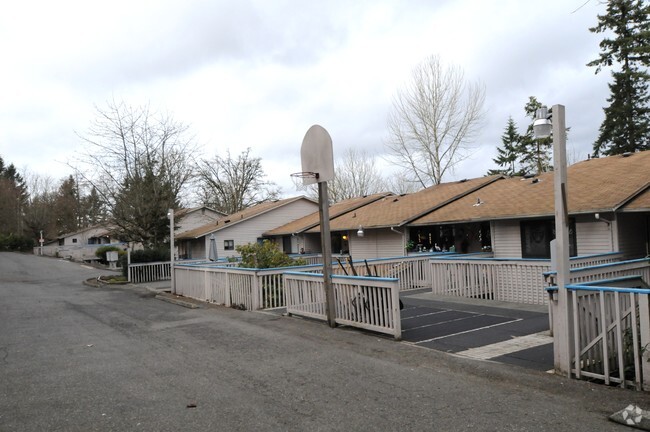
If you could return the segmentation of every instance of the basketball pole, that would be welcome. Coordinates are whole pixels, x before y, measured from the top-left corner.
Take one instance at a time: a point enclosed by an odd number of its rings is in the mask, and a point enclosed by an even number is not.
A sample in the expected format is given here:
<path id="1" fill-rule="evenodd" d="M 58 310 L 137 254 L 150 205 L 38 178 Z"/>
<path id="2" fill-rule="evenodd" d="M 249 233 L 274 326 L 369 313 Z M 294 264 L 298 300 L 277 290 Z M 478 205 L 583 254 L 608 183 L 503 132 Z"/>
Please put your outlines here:
<path id="1" fill-rule="evenodd" d="M 328 186 L 326 181 L 318 182 L 319 204 L 319 213 L 321 229 L 321 238 L 323 261 L 323 275 L 326 300 L 326 311 L 328 324 L 332 328 L 336 327 L 335 316 L 335 308 L 331 274 L 332 264 L 331 241 L 329 214 Z"/>

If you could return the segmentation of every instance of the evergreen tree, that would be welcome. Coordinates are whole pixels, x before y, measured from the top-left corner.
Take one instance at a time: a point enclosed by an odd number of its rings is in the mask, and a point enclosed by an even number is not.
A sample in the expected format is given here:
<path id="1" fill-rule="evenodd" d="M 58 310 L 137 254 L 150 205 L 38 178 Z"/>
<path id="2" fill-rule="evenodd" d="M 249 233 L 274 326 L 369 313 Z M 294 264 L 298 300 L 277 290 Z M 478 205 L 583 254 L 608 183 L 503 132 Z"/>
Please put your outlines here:
<path id="1" fill-rule="evenodd" d="M 62 181 L 57 193 L 54 209 L 56 216 L 57 231 L 61 234 L 74 232 L 81 228 L 80 220 L 82 219 L 80 204 L 80 199 L 78 186 L 71 174 L 68 178 Z"/>
<path id="2" fill-rule="evenodd" d="M 544 105 L 531 95 L 528 102 L 524 107 L 526 114 L 531 120 L 526 130 L 526 134 L 521 136 L 520 145 L 520 160 L 522 174 L 538 175 L 551 169 L 552 139 L 551 137 L 543 139 L 535 139 L 533 135 L 533 122 L 535 118 L 536 111 Z"/>
<path id="3" fill-rule="evenodd" d="M 96 188 L 92 187 L 89 194 L 83 197 L 81 201 L 83 218 L 82 222 L 82 226 L 85 227 L 91 226 L 99 223 L 103 221 L 107 218 L 107 210 Z"/>
<path id="4" fill-rule="evenodd" d="M 23 236 L 24 227 L 24 210 L 29 196 L 26 183 L 13 164 L 6 166 L 4 160 L 0 156 L 0 234 L 13 234 Z"/>
<path id="5" fill-rule="evenodd" d="M 607 100 L 609 106 L 604 108 L 605 118 L 599 130 L 599 135 L 594 145 L 595 155 L 610 155 L 650 149 L 650 116 L 648 88 L 650 77 L 647 68 L 650 63 L 650 4 L 645 0 L 609 0 L 607 4 L 607 14 L 598 16 L 598 25 L 589 29 L 593 33 L 613 32 L 614 38 L 605 37 L 600 43 L 600 56 L 586 65 L 596 68 L 598 74 L 604 66 L 610 67 L 617 63 L 621 70 L 612 71 L 613 83 L 609 84 L 610 96 Z"/>
<path id="6" fill-rule="evenodd" d="M 517 127 L 512 117 L 509 117 L 504 133 L 501 138 L 503 147 L 497 147 L 497 157 L 492 160 L 502 169 L 492 169 L 488 171 L 488 175 L 502 174 L 509 176 L 514 176 L 522 174 L 517 162 L 519 158 L 521 150 L 521 137 L 517 129 Z"/>

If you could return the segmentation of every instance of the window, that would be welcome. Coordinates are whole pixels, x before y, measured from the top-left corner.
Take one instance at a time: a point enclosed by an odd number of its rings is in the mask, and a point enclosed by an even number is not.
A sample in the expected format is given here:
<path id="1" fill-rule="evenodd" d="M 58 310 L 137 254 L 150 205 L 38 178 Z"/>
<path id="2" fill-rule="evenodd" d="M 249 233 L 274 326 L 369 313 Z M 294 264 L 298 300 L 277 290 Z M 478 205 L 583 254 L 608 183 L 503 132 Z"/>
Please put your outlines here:
<path id="1" fill-rule="evenodd" d="M 549 259 L 551 256 L 550 245 L 550 241 L 555 238 L 555 224 L 554 220 L 531 220 L 520 222 L 522 258 L 536 258 Z M 571 219 L 569 222 L 569 250 L 570 256 L 577 256 L 577 248 L 575 220 Z"/>
<path id="2" fill-rule="evenodd" d="M 224 240 L 224 250 L 234 250 L 234 240 Z"/>
<path id="3" fill-rule="evenodd" d="M 72 243 L 77 243 L 77 238 L 73 238 L 72 241 Z"/>

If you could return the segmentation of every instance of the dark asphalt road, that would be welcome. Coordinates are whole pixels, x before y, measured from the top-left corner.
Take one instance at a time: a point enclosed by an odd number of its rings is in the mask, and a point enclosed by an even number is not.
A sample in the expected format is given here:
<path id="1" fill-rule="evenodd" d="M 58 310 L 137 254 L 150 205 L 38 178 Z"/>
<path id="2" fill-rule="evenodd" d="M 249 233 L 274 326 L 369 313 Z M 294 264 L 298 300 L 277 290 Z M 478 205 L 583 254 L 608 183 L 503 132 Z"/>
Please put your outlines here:
<path id="1" fill-rule="evenodd" d="M 82 285 L 81 280 L 101 273 L 66 261 L 0 252 L 0 431 L 279 431 L 283 430 L 308 431 L 626 431 L 625 427 L 608 422 L 607 415 L 634 402 L 648 409 L 650 400 L 646 394 L 575 381 L 537 371 L 463 358 L 351 330 L 332 329 L 320 323 L 264 313 L 244 312 L 220 307 L 184 308 L 154 299 L 146 290 L 134 286 L 93 288 Z"/>

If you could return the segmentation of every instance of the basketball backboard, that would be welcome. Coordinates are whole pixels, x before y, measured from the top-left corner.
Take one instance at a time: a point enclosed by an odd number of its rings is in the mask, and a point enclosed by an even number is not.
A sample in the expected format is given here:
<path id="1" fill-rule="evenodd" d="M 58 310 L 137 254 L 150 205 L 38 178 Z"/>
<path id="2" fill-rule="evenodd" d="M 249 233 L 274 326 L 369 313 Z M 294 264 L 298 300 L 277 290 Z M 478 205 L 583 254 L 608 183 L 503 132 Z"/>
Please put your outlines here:
<path id="1" fill-rule="evenodd" d="M 328 132 L 322 127 L 318 125 L 313 125 L 308 130 L 303 140 L 301 148 L 301 157 L 303 185 L 308 185 L 333 180 L 334 176 L 334 170 L 332 140 Z M 318 175 L 310 175 L 307 173 L 313 173 Z"/>

